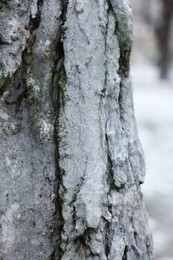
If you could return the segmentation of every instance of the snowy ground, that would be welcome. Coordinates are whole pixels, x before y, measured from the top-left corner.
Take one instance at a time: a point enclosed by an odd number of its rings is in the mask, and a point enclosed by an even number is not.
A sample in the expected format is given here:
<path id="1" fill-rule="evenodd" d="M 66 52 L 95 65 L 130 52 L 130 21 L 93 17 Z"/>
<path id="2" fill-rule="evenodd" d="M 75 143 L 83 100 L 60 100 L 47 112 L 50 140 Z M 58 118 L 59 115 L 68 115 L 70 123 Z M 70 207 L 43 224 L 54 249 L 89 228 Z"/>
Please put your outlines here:
<path id="1" fill-rule="evenodd" d="M 158 76 L 158 71 L 154 68 L 148 65 L 141 64 L 132 65 L 131 72 L 133 80 L 134 96 L 135 111 L 140 139 L 143 145 L 145 155 L 147 172 L 145 183 L 142 188 L 146 202 L 146 206 L 150 216 L 150 224 L 153 232 L 155 252 L 155 260 L 173 260 L 173 80 L 165 81 L 159 81 Z"/>

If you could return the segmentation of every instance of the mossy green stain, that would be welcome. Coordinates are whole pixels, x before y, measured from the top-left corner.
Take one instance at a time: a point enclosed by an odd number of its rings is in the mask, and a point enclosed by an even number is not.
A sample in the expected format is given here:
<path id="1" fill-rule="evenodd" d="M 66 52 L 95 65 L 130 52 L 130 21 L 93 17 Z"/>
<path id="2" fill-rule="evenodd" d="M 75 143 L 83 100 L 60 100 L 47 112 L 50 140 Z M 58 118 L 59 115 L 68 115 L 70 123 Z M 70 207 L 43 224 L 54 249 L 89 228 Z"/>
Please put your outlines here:
<path id="1" fill-rule="evenodd" d="M 121 43 L 125 43 L 129 44 L 129 31 L 127 29 L 127 18 L 124 14 L 124 13 L 120 11 L 118 12 L 117 12 L 116 16 L 118 28 L 118 32 L 117 32 L 120 39 L 121 39 Z"/>
<path id="2" fill-rule="evenodd" d="M 20 131 L 20 127 L 18 123 L 13 120 L 13 118 L 9 117 L 7 118 L 9 119 L 5 119 L 1 118 L 1 114 L 0 116 L 0 137 L 4 137 L 10 135 L 15 135 Z"/>
<path id="3" fill-rule="evenodd" d="M 64 107 L 67 100 L 68 102 L 70 99 L 67 93 L 67 79 L 66 74 L 64 69 L 62 69 L 59 76 L 59 80 L 58 82 L 60 93 L 60 99 L 62 103 L 63 108 Z"/>
<path id="4" fill-rule="evenodd" d="M 38 102 L 37 98 L 33 95 L 30 94 L 27 98 L 28 103 L 31 105 L 38 105 L 39 102 Z"/>
<path id="5" fill-rule="evenodd" d="M 0 78 L 0 89 L 3 88 L 4 85 L 7 79 L 7 77 L 3 76 Z"/>
<path id="6" fill-rule="evenodd" d="M 40 87 L 39 80 L 35 78 L 37 77 L 31 72 L 27 74 L 26 80 L 28 87 L 27 96 L 27 100 L 30 105 L 38 105 L 39 103 L 39 92 L 38 94 L 34 87 L 35 86 L 36 86 Z"/>
<path id="7" fill-rule="evenodd" d="M 5 13 L 2 11 L 0 11 L 0 20 L 3 20 L 5 17 Z M 1 6 L 0 5 L 0 7 L 1 7 Z"/>
<path id="8" fill-rule="evenodd" d="M 59 121 L 58 120 L 57 127 L 57 131 L 59 132 L 62 128 L 62 123 Z"/>

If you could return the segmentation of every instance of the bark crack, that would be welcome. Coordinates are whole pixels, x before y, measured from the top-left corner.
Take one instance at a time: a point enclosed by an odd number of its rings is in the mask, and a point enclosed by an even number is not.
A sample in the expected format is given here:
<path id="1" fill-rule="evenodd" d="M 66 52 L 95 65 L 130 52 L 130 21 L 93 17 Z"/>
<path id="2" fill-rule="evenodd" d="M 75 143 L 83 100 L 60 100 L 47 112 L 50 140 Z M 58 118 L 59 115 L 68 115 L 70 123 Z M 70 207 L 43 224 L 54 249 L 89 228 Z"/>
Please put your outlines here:
<path id="1" fill-rule="evenodd" d="M 122 260 L 128 260 L 128 255 L 127 257 L 128 250 L 128 246 L 126 244 L 123 255 Z"/>
<path id="2" fill-rule="evenodd" d="M 61 245 L 62 238 L 61 236 L 63 231 L 64 221 L 62 211 L 63 198 L 64 194 L 59 190 L 61 189 L 64 193 L 66 189 L 63 184 L 63 179 L 64 171 L 61 167 L 59 163 L 60 159 L 59 147 L 60 137 L 59 133 L 61 130 L 60 114 L 65 101 L 64 99 L 64 95 L 66 80 L 66 74 L 64 64 L 64 54 L 63 39 L 65 36 L 65 26 L 67 5 L 68 1 L 64 0 L 62 3 L 62 9 L 60 18 L 61 22 L 61 25 L 59 29 L 59 35 L 57 40 L 56 49 L 56 54 L 55 63 L 52 74 L 52 84 L 51 93 L 52 101 L 54 109 L 54 133 L 55 151 L 54 155 L 55 161 L 55 167 L 56 183 L 55 192 L 56 196 L 55 205 L 56 213 L 55 211 L 55 216 L 57 216 L 57 228 L 59 235 L 57 240 L 57 244 L 55 250 L 52 255 L 52 260 L 57 259 L 61 259 L 63 252 Z"/>
<path id="3" fill-rule="evenodd" d="M 30 36 L 28 40 L 27 41 L 26 46 L 22 53 L 22 60 L 21 64 L 18 68 L 14 73 L 12 77 L 11 77 L 8 82 L 6 80 L 4 85 L 3 90 L 8 88 L 9 90 L 9 94 L 5 96 L 5 103 L 8 105 L 16 104 L 16 111 L 18 111 L 20 107 L 20 104 L 22 100 L 22 98 L 27 96 L 28 89 L 27 88 L 26 79 L 27 73 L 27 69 L 30 63 L 29 60 L 29 56 L 31 55 L 32 51 L 33 44 L 34 44 L 36 39 L 36 35 L 33 34 L 35 30 L 39 27 L 41 17 L 40 6 L 40 1 L 38 1 L 37 6 L 38 4 L 38 8 L 36 16 L 33 18 L 30 13 L 29 26 L 29 30 Z M 7 88 L 7 82 L 9 86 Z"/>

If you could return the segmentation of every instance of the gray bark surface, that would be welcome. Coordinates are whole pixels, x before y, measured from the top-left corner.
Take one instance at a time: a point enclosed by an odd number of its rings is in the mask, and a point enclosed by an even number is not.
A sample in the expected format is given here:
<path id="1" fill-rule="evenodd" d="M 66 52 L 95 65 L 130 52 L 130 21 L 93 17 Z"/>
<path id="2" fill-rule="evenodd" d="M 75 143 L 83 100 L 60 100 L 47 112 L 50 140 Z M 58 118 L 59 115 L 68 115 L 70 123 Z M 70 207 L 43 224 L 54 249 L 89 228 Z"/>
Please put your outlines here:
<path id="1" fill-rule="evenodd" d="M 0 148 L 0 173 L 1 177 L 0 190 L 0 255 L 3 260 L 43 259 L 82 260 L 88 259 L 131 260 L 144 260 L 153 259 L 152 250 L 152 241 L 139 184 L 144 182 L 145 167 L 142 149 L 138 138 L 134 116 L 131 83 L 129 75 L 129 61 L 132 39 L 131 9 L 127 0 L 92 0 L 88 1 L 76 0 L 63 1 L 55 0 L 19 0 L 9 1 L 5 0 L 0 2 Z"/>

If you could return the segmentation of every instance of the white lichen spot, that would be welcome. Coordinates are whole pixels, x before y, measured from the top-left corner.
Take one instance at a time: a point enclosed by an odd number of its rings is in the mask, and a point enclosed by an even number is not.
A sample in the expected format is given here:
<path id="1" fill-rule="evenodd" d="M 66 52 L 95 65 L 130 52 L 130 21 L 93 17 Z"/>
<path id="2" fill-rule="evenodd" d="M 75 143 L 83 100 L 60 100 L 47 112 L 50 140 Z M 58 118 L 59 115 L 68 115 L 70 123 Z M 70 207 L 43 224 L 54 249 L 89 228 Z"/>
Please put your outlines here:
<path id="1" fill-rule="evenodd" d="M 47 58 L 50 54 L 50 47 L 51 43 L 49 39 L 45 40 L 46 41 L 41 40 L 39 41 L 37 47 L 37 51 L 40 52 L 40 53 L 42 57 L 43 58 Z"/>
<path id="2" fill-rule="evenodd" d="M 48 46 L 52 43 L 51 42 L 50 40 L 46 40 L 45 43 L 46 46 Z"/>
<path id="3" fill-rule="evenodd" d="M 5 158 L 5 162 L 8 168 L 8 172 L 11 178 L 11 179 L 15 179 L 21 175 L 22 174 L 20 170 L 19 169 L 18 161 L 14 158 L 14 159 L 9 158 L 11 157 L 6 156 Z"/>
<path id="4" fill-rule="evenodd" d="M 20 128 L 18 123 L 6 113 L 5 109 L 2 109 L 0 106 L 0 135 L 6 134 L 7 135 L 14 135 L 18 133 Z M 1 104 L 4 102 L 3 98 L 5 97 L 2 97 L 1 99 L 2 103 Z"/>
<path id="5" fill-rule="evenodd" d="M 41 119 L 40 119 L 39 123 L 38 123 L 40 131 L 40 138 L 41 142 L 46 141 L 51 141 L 53 137 L 54 129 L 53 125 L 49 123 L 48 124 L 45 120 Z"/>
<path id="6" fill-rule="evenodd" d="M 1 244 L 2 242 L 2 248 L 0 248 L 0 252 L 3 254 L 9 252 L 13 250 L 13 246 L 14 244 L 19 242 L 20 238 L 19 230 L 17 230 L 15 226 L 14 221 L 18 213 L 19 209 L 19 205 L 17 203 L 13 203 L 2 216 L 1 219 L 2 233 L 0 239 Z"/>
<path id="7" fill-rule="evenodd" d="M 10 120 L 8 123 L 8 121 L 4 123 L 2 127 L 3 132 L 7 135 L 14 135 L 18 133 L 20 128 L 18 124 L 19 123 L 14 122 L 10 122 Z"/>
<path id="8" fill-rule="evenodd" d="M 38 0 L 33 0 L 31 6 L 31 14 L 32 18 L 35 18 L 37 14 L 38 10 L 38 8 L 37 4 Z"/>
<path id="9" fill-rule="evenodd" d="M 57 194 L 53 193 L 51 195 L 51 200 L 54 201 L 56 197 L 56 195 Z"/>
<path id="10" fill-rule="evenodd" d="M 0 120 L 8 121 L 7 120 L 9 119 L 9 115 L 0 109 Z"/>
<path id="11" fill-rule="evenodd" d="M 84 10 L 84 2 L 80 0 L 76 0 L 75 6 L 75 10 L 79 13 L 82 13 Z"/>
<path id="12" fill-rule="evenodd" d="M 37 81 L 38 80 L 36 80 L 31 76 L 29 76 L 27 80 L 27 86 L 31 88 L 32 88 L 32 89 L 34 93 L 34 95 L 38 96 L 40 92 L 40 87 Z"/>

